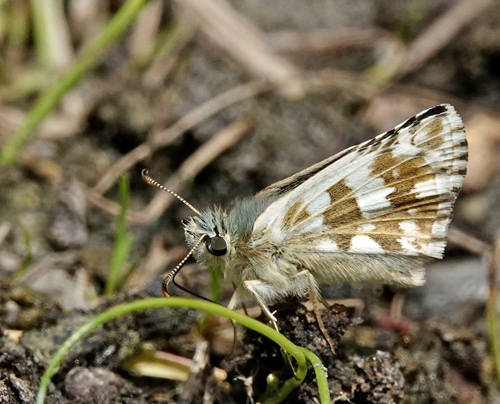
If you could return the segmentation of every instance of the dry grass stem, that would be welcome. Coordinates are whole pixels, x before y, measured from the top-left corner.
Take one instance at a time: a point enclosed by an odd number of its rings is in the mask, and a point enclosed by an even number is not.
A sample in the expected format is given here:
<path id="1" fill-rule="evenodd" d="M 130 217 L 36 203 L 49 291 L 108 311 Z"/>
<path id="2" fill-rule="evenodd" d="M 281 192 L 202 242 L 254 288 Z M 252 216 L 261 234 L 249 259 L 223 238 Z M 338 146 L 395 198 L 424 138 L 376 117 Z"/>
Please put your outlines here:
<path id="1" fill-rule="evenodd" d="M 144 344 L 141 349 L 134 355 L 128 358 L 123 364 L 123 368 L 138 375 L 165 379 L 185 381 L 189 378 L 189 374 L 198 367 L 199 356 L 196 352 L 192 359 L 166 352 L 154 350 L 149 344 Z M 227 372 L 221 368 L 213 367 L 213 376 L 220 382 L 226 381 L 227 376 Z M 208 344 L 204 340 L 202 344 Z"/>
<path id="2" fill-rule="evenodd" d="M 308 92 L 316 93 L 329 92 L 333 89 L 346 91 L 351 94 L 358 96 L 363 99 L 369 99 L 375 96 L 381 91 L 381 87 L 375 84 L 369 82 L 360 74 L 334 69 L 325 69 L 307 75 L 306 81 L 308 88 Z"/>
<path id="3" fill-rule="evenodd" d="M 484 242 L 458 229 L 452 227 L 449 229 L 448 238 L 449 242 L 454 244 L 464 249 L 465 250 L 476 254 L 483 255 L 490 257 L 493 252 L 493 249 L 490 244 Z"/>
<path id="4" fill-rule="evenodd" d="M 307 74 L 306 82 L 308 87 L 308 93 L 326 93 L 334 91 L 343 91 L 347 94 L 356 96 L 362 100 L 377 103 L 377 97 L 385 98 L 399 94 L 406 96 L 411 93 L 411 98 L 416 103 L 420 103 L 426 105 L 435 105 L 444 102 L 452 103 L 459 111 L 478 112 L 482 110 L 472 103 L 445 93 L 430 89 L 404 84 L 395 84 L 391 83 L 387 85 L 376 84 L 368 81 L 362 74 L 336 69 L 325 69 Z"/>
<path id="5" fill-rule="evenodd" d="M 131 56 L 135 61 L 140 61 L 147 57 L 154 44 L 159 32 L 162 14 L 163 4 L 162 0 L 153 0 L 146 5 L 138 17 L 133 27 L 128 43 L 128 49 Z"/>
<path id="6" fill-rule="evenodd" d="M 229 3 L 219 0 L 176 0 L 180 5 L 200 17 L 200 28 L 213 42 L 226 51 L 236 60 L 240 62 L 252 74 L 273 84 L 284 97 L 294 100 L 303 98 L 307 92 L 300 70 L 275 52 L 268 42 L 265 35 L 249 20 L 236 11 Z"/>
<path id="7" fill-rule="evenodd" d="M 194 402 L 197 400 L 194 396 L 195 392 L 197 392 L 197 386 L 200 382 L 201 374 L 205 369 L 209 362 L 209 346 L 208 341 L 202 340 L 196 344 L 196 349 L 193 358 L 193 362 L 191 366 L 189 371 L 189 375 L 179 395 L 180 401 L 183 402 Z"/>
<path id="8" fill-rule="evenodd" d="M 87 116 L 87 114 L 70 115 L 63 113 L 55 113 L 46 118 L 41 124 L 37 130 L 37 139 L 44 140 L 54 141 L 68 138 L 73 136 L 81 130 L 82 122 Z M 4 106 L 0 108 L 0 140 L 2 143 L 12 135 L 21 125 L 27 116 L 27 113 L 17 108 Z"/>
<path id="9" fill-rule="evenodd" d="M 246 134 L 252 129 L 252 122 L 248 119 L 243 118 L 234 122 L 214 135 L 213 137 L 199 148 L 186 160 L 172 177 L 165 185 L 168 188 L 177 191 L 194 178 L 204 168 L 209 164 L 223 152 L 235 144 Z M 139 212 L 130 212 L 129 221 L 136 223 L 149 223 L 159 218 L 171 203 L 175 200 L 173 196 L 163 191 L 159 191 L 146 208 Z"/>
<path id="10" fill-rule="evenodd" d="M 329 31 L 312 31 L 308 32 L 292 31 L 283 31 L 267 34 L 268 43 L 278 52 L 309 52 L 328 53 L 352 48 L 367 47 L 371 48 L 378 45 L 382 42 L 391 42 L 397 39 L 389 32 L 379 29 L 336 29 Z"/>
<path id="11" fill-rule="evenodd" d="M 123 173 L 127 171 L 137 163 L 151 156 L 153 151 L 150 145 L 146 143 L 143 143 L 123 156 L 108 170 L 92 190 L 93 195 L 101 195 L 109 189 L 120 177 Z"/>
<path id="12" fill-rule="evenodd" d="M 468 24 L 488 7 L 494 0 L 461 0 L 452 6 L 448 11 L 438 18 L 420 35 L 413 41 L 408 50 L 399 72 L 399 77 L 403 76 L 408 73 L 419 69 L 425 62 L 436 54 Z"/>
<path id="13" fill-rule="evenodd" d="M 181 135 L 219 112 L 238 102 L 252 97 L 269 89 L 262 80 L 255 80 L 244 84 L 238 85 L 223 93 L 209 100 L 187 114 L 166 130 L 152 134 L 148 142 L 156 149 L 171 143 Z"/>
<path id="14" fill-rule="evenodd" d="M 181 59 L 179 55 L 186 45 L 192 41 L 197 31 L 197 24 L 183 16 L 180 16 L 174 31 L 170 34 L 171 38 L 156 58 L 144 73 L 141 80 L 144 86 L 148 89 L 154 89 L 162 86 L 171 72 Z"/>
<path id="15" fill-rule="evenodd" d="M 151 156 L 155 150 L 168 144 L 176 139 L 188 130 L 194 127 L 210 117 L 233 104 L 261 93 L 267 90 L 268 86 L 260 80 L 255 80 L 248 83 L 236 86 L 225 92 L 211 99 L 184 116 L 169 128 L 163 131 L 151 135 L 149 141 L 137 147 L 118 160 L 103 176 L 93 189 L 93 194 L 97 195 L 105 193 L 117 180 L 121 175 L 132 167 L 137 163 Z"/>
<path id="16" fill-rule="evenodd" d="M 91 188 L 88 188 L 85 184 L 80 182 L 79 185 L 81 186 L 85 193 L 86 198 L 90 204 L 110 214 L 110 215 L 117 216 L 120 212 L 120 205 L 116 202 L 109 199 L 103 196 L 99 193 L 95 191 Z"/>
<path id="17" fill-rule="evenodd" d="M 73 33 L 80 41 L 79 46 L 79 51 L 86 49 L 93 40 L 105 27 L 110 17 L 110 14 L 106 2 L 99 0 L 86 0 L 84 1 L 69 1 L 67 5 L 70 26 Z"/>
<path id="18" fill-rule="evenodd" d="M 29 168 L 30 170 L 46 180 L 55 183 L 61 179 L 64 173 L 63 167 L 59 164 L 51 159 L 45 158 L 36 153 L 29 150 L 22 153 L 20 157 L 20 163 L 25 167 Z"/>
<path id="19" fill-rule="evenodd" d="M 167 250 L 163 247 L 163 236 L 158 235 L 153 238 L 149 251 L 142 261 L 139 267 L 132 277 L 128 284 L 128 287 L 143 287 L 156 279 L 163 273 L 165 272 L 167 266 L 173 262 L 180 262 L 186 254 L 187 250 L 184 245 Z"/>
<path id="20" fill-rule="evenodd" d="M 251 121 L 243 118 L 226 127 L 216 134 L 189 157 L 165 185 L 168 189 L 179 190 L 188 182 L 192 180 L 198 173 L 215 159 L 219 155 L 240 140 L 252 127 Z M 170 194 L 160 190 L 146 208 L 138 212 L 130 211 L 128 218 L 129 222 L 142 224 L 152 222 L 160 217 L 174 199 Z M 120 210 L 119 204 L 107 198 L 103 197 L 101 193 L 89 188 L 82 184 L 86 194 L 87 199 L 90 203 L 108 213 L 115 216 L 119 214 Z M 142 146 L 145 152 L 149 150 L 145 144 Z"/>

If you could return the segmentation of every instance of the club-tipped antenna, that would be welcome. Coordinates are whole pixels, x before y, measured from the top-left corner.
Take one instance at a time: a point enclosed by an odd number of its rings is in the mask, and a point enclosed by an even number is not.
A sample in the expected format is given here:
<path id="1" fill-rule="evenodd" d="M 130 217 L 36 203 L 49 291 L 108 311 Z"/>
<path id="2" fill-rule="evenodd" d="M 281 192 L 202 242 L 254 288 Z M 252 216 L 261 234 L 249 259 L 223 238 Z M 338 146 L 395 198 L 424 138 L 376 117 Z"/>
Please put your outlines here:
<path id="1" fill-rule="evenodd" d="M 198 215 L 200 215 L 200 212 L 192 205 L 183 198 L 174 192 L 165 187 L 148 175 L 148 171 L 144 168 L 141 173 L 142 177 L 145 182 L 158 188 L 169 193 L 175 197 L 187 206 L 192 210 Z"/>
<path id="2" fill-rule="evenodd" d="M 171 282 L 175 276 L 180 270 L 183 266 L 189 257 L 193 254 L 195 250 L 199 245 L 207 236 L 203 234 L 191 249 L 188 253 L 172 271 L 167 274 L 162 283 L 162 291 L 165 297 L 171 297 L 168 293 L 168 286 Z"/>

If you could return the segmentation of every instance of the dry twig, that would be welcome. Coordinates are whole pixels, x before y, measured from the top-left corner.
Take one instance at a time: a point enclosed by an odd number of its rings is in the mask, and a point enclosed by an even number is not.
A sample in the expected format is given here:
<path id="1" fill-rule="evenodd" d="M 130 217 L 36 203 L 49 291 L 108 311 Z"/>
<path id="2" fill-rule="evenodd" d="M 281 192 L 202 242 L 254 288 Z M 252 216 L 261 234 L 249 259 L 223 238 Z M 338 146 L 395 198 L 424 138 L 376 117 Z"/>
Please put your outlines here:
<path id="1" fill-rule="evenodd" d="M 153 0 L 146 5 L 138 17 L 133 27 L 132 32 L 128 41 L 128 48 L 130 54 L 135 61 L 141 61 L 147 56 L 157 37 L 160 26 L 162 14 L 162 9 L 164 5 L 161 0 Z"/>
<path id="2" fill-rule="evenodd" d="M 190 181 L 204 168 L 213 161 L 216 157 L 236 143 L 252 128 L 251 122 L 247 119 L 240 119 L 220 131 L 191 155 L 165 185 L 168 188 L 177 191 Z M 130 222 L 142 224 L 151 222 L 160 217 L 174 199 L 170 194 L 160 191 L 153 199 L 146 208 L 138 212 L 130 211 L 128 218 Z M 119 204 L 104 197 L 99 193 L 92 189 L 86 188 L 86 195 L 89 202 L 103 210 L 113 215 L 118 215 L 120 208 Z"/>
<path id="3" fill-rule="evenodd" d="M 150 140 L 137 147 L 125 155 L 112 166 L 95 186 L 92 191 L 92 195 L 96 197 L 107 191 L 121 175 L 132 167 L 137 163 L 151 156 L 155 150 L 168 144 L 176 139 L 188 130 L 192 128 L 222 110 L 237 102 L 251 97 L 267 90 L 269 87 L 259 80 L 255 80 L 248 83 L 236 86 L 225 92 L 211 99 L 184 116 L 168 129 L 157 133 L 150 136 Z"/>
<path id="4" fill-rule="evenodd" d="M 159 88 L 166 80 L 168 76 L 181 59 L 179 56 L 180 53 L 185 47 L 193 39 L 198 28 L 197 24 L 190 19 L 181 15 L 178 20 L 173 30 L 169 35 L 169 41 L 163 45 L 163 49 L 159 53 L 153 62 L 144 73 L 141 80 L 144 86 L 149 89 Z"/>
<path id="5" fill-rule="evenodd" d="M 300 70 L 275 52 L 269 44 L 265 36 L 258 27 L 238 12 L 227 2 L 219 0 L 176 0 L 181 5 L 199 17 L 201 30 L 216 44 L 230 54 L 251 72 L 255 76 L 264 79 L 273 84 L 284 97 L 295 100 L 303 98 L 306 93 L 306 88 L 303 82 Z"/>
<path id="6" fill-rule="evenodd" d="M 165 272 L 168 265 L 173 262 L 180 262 L 187 252 L 186 246 L 173 247 L 171 250 L 166 250 L 163 246 L 163 237 L 157 234 L 153 239 L 147 255 L 143 258 L 139 267 L 133 275 L 131 279 L 128 283 L 128 287 L 143 287 L 158 278 L 161 273 Z"/>
<path id="7" fill-rule="evenodd" d="M 204 144 L 184 162 L 178 170 L 167 183 L 166 187 L 173 190 L 180 190 L 186 183 L 190 181 L 219 155 L 240 140 L 246 134 L 251 130 L 252 124 L 250 120 L 244 118 L 236 121 L 220 131 L 208 141 Z M 151 222 L 159 218 L 174 199 L 170 194 L 160 191 L 156 195 L 146 208 L 141 211 L 136 213 L 131 211 L 130 220 L 137 223 L 146 223 Z"/>
<path id="8" fill-rule="evenodd" d="M 280 31 L 267 34 L 267 38 L 271 46 L 279 52 L 309 52 L 328 53 L 351 48 L 366 47 L 372 48 L 379 45 L 382 42 L 392 42 L 397 40 L 394 35 L 387 31 L 379 29 L 335 29 L 330 31 L 326 30 L 305 32 L 297 31 Z"/>
<path id="9" fill-rule="evenodd" d="M 461 0 L 450 8 L 448 11 L 438 18 L 421 34 L 412 42 L 407 52 L 398 75 L 400 77 L 419 69 L 423 64 L 440 50 L 451 40 L 468 24 L 474 19 L 488 6 L 494 1 L 492 0 Z"/>
<path id="10" fill-rule="evenodd" d="M 319 93 L 330 92 L 334 89 L 339 90 L 343 90 L 360 97 L 363 99 L 369 99 L 375 96 L 381 91 L 381 87 L 375 84 L 368 82 L 361 74 L 334 69 L 325 69 L 320 71 L 308 74 L 306 82 L 308 87 L 308 92 Z"/>
<path id="11" fill-rule="evenodd" d="M 464 249 L 473 253 L 490 257 L 493 252 L 493 248 L 489 244 L 482 241 L 456 228 L 453 227 L 449 229 L 449 233 L 448 238 L 450 242 Z"/>

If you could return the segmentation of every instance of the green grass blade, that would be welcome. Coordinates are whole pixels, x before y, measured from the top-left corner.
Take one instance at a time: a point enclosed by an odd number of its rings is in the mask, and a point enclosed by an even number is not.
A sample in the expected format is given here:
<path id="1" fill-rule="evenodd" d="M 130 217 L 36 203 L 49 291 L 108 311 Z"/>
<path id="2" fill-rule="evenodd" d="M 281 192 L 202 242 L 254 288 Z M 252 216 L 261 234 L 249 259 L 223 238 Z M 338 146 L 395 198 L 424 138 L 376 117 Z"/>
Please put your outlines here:
<path id="1" fill-rule="evenodd" d="M 146 2 L 148 0 L 127 0 L 105 28 L 81 55 L 71 69 L 56 83 L 42 94 L 29 113 L 26 119 L 23 123 L 7 141 L 0 152 L 0 164 L 7 165 L 13 164 L 16 160 L 24 143 L 33 136 L 33 132 L 47 114 L 53 110 L 64 95 L 71 88 L 84 76 L 87 71 L 98 63 L 103 55 L 116 41 L 124 32 L 134 20 Z"/>
<path id="2" fill-rule="evenodd" d="M 12 276 L 13 281 L 18 281 L 24 274 L 33 261 L 33 251 L 31 245 L 31 239 L 30 234 L 28 230 L 25 226 L 21 224 L 21 227 L 24 243 L 26 253 L 21 263 Z"/>
<path id="3" fill-rule="evenodd" d="M 105 294 L 109 296 L 113 295 L 117 290 L 120 283 L 120 275 L 129 256 L 133 243 L 133 239 L 131 235 L 127 233 L 127 216 L 130 200 L 130 187 L 129 180 L 127 175 L 123 175 L 120 179 L 119 184 L 119 197 L 121 209 L 117 221 L 114 246 L 112 254 L 109 272 L 105 288 Z"/>
<path id="4" fill-rule="evenodd" d="M 72 51 L 69 47 L 69 34 L 67 31 L 67 26 L 63 10 L 64 6 L 62 0 L 30 0 L 32 21 L 33 21 L 33 32 L 34 40 L 40 64 L 50 69 L 56 69 L 66 66 Z"/>
<path id="5" fill-rule="evenodd" d="M 208 268 L 209 276 L 210 276 L 209 289 L 209 299 L 215 302 L 219 302 L 220 298 L 221 288 L 221 275 L 218 269 L 216 268 Z"/>
<path id="6" fill-rule="evenodd" d="M 35 404 L 44 404 L 48 386 L 53 376 L 66 355 L 73 346 L 84 337 L 102 324 L 125 314 L 141 310 L 165 307 L 183 307 L 200 310 L 223 316 L 235 321 L 244 326 L 262 334 L 279 345 L 297 360 L 296 378 L 291 378 L 284 383 L 282 389 L 277 392 L 276 398 L 272 403 L 279 403 L 297 386 L 304 380 L 307 372 L 307 363 L 304 355 L 305 349 L 297 346 L 275 330 L 256 320 L 217 304 L 193 299 L 174 297 L 170 298 L 149 298 L 116 306 L 96 316 L 77 330 L 63 343 L 51 360 L 41 378 Z M 331 403 L 327 401 L 321 400 L 322 404 Z"/>

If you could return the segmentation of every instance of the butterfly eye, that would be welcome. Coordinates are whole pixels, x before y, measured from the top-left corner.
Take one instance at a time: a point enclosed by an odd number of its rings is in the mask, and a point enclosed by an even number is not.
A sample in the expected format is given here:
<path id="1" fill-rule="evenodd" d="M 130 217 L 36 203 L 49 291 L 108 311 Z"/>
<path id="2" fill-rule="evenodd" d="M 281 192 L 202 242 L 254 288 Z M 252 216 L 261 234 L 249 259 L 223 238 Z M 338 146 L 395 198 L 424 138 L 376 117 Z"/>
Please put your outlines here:
<path id="1" fill-rule="evenodd" d="M 217 256 L 221 256 L 226 254 L 228 249 L 226 240 L 222 237 L 218 236 L 214 236 L 207 240 L 207 249 L 212 255 Z"/>
<path id="2" fill-rule="evenodd" d="M 182 219 L 181 222 L 185 227 L 189 222 L 189 220 L 187 219 Z"/>

